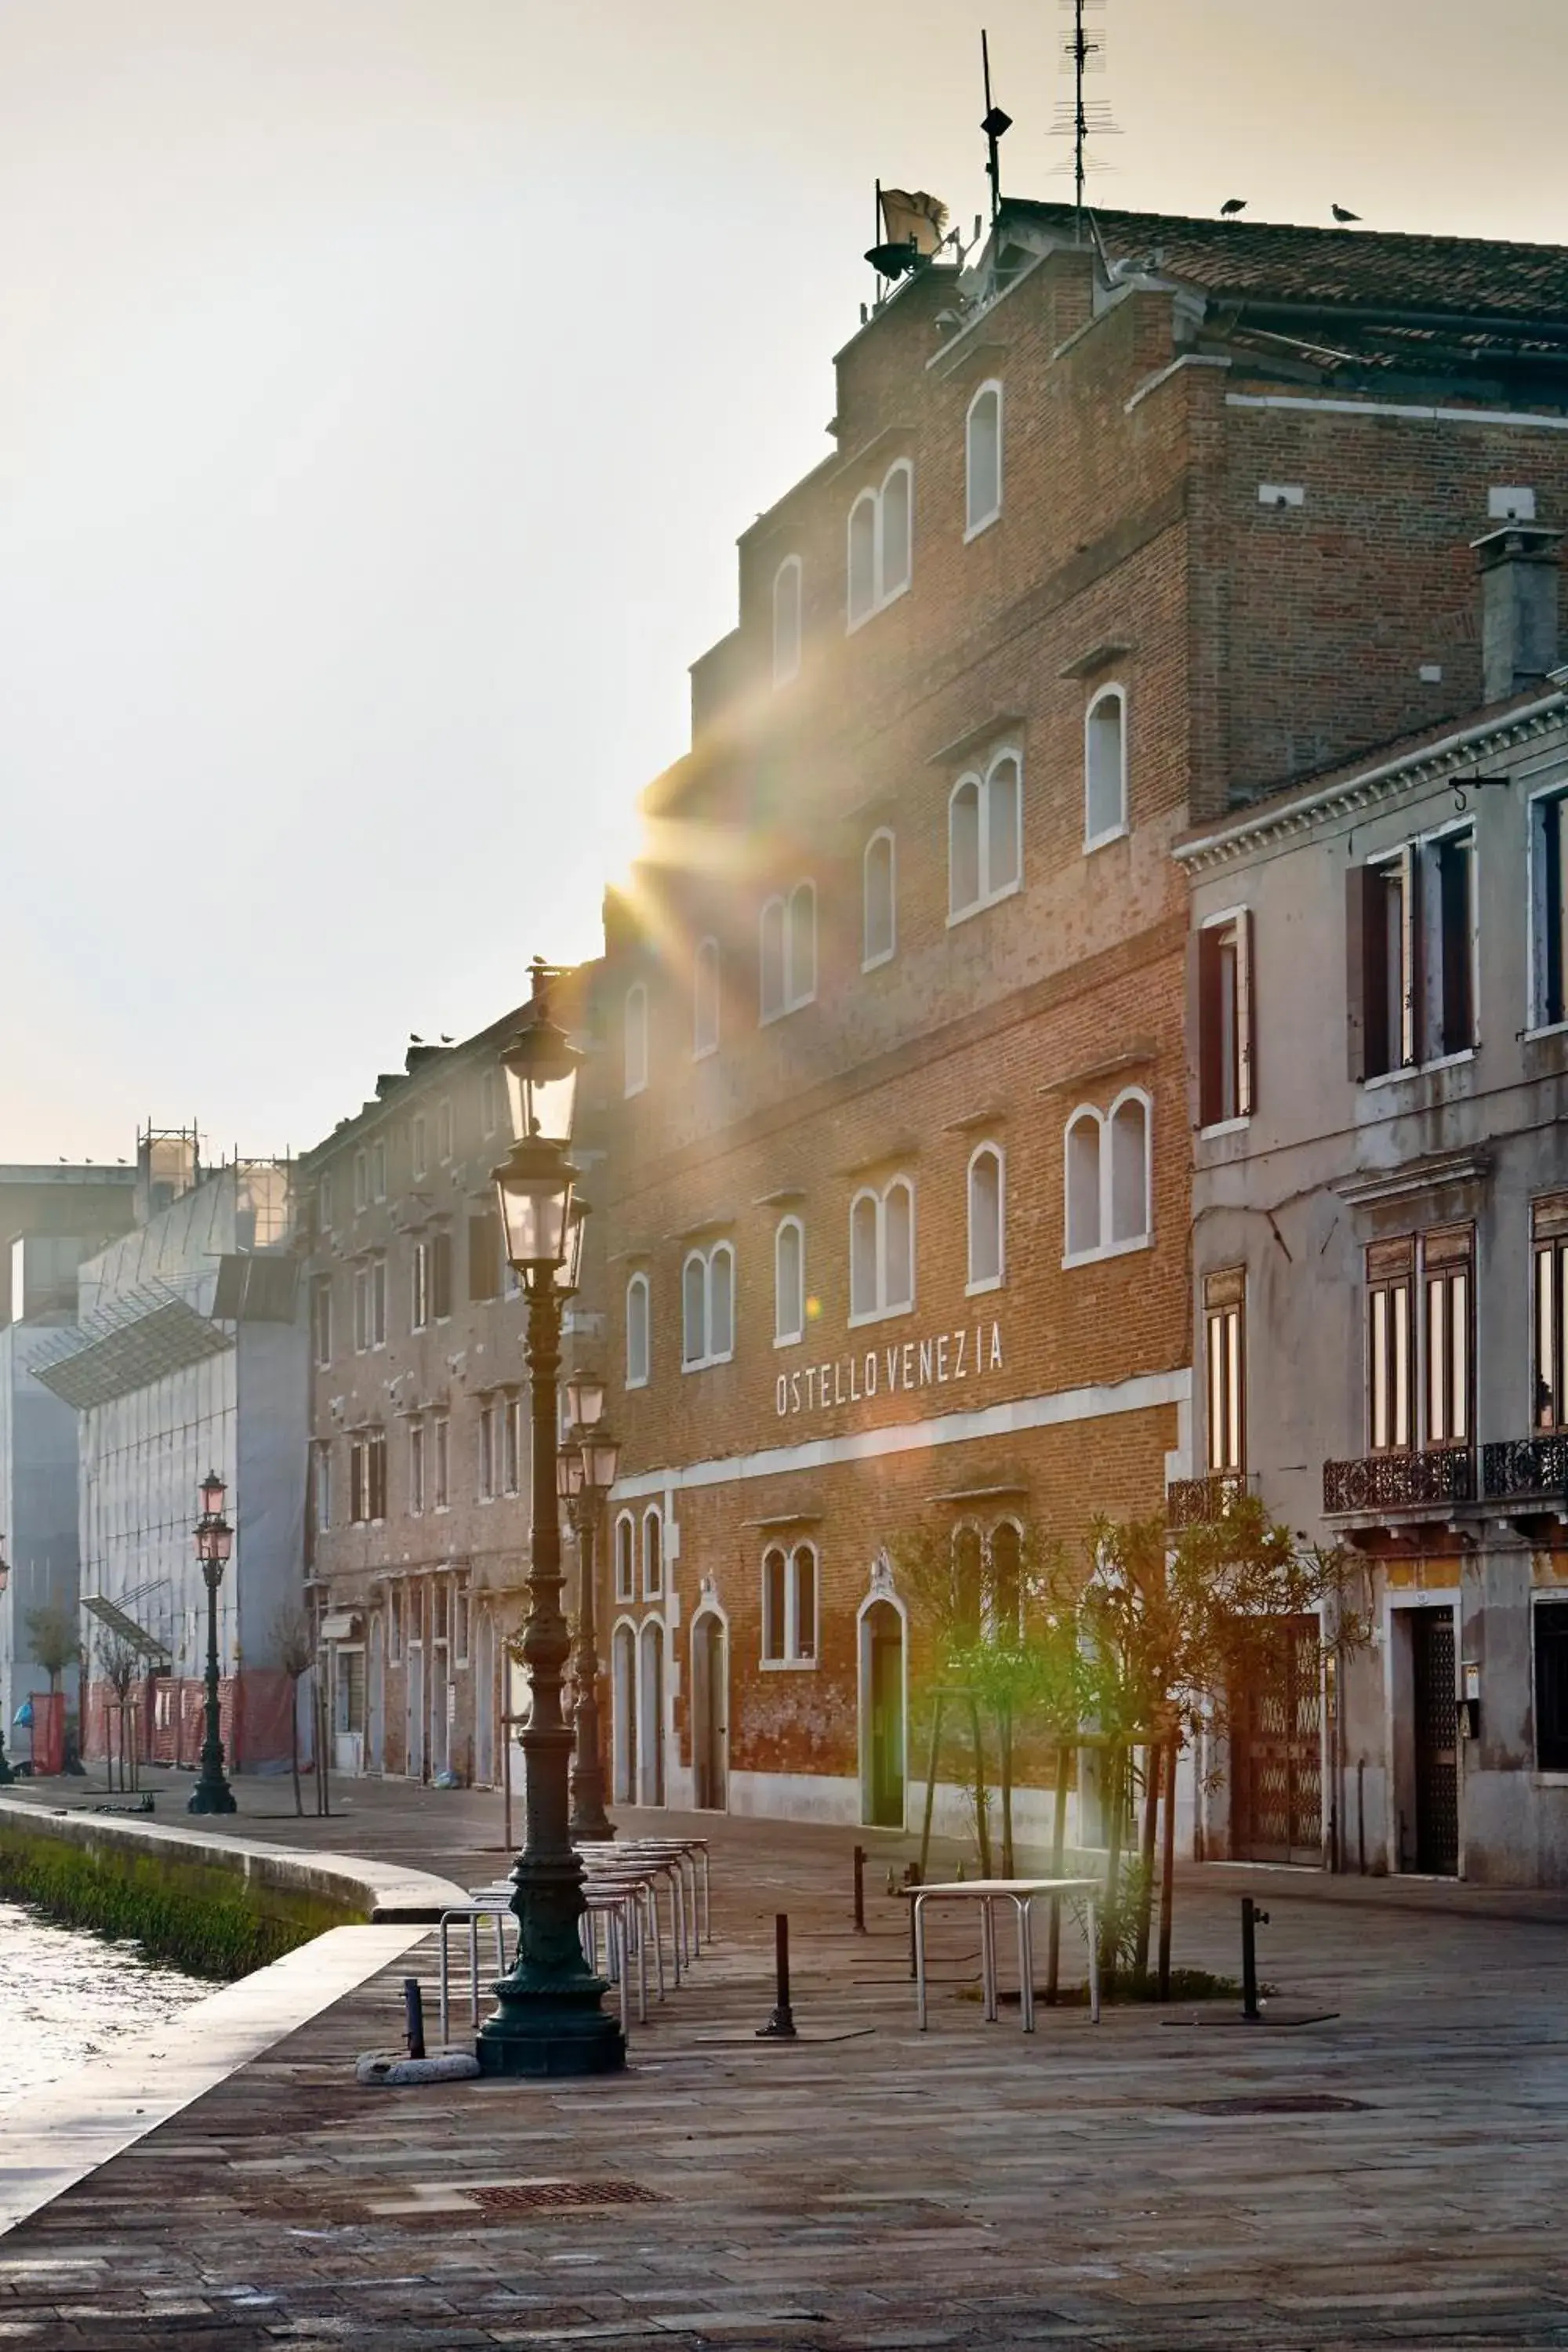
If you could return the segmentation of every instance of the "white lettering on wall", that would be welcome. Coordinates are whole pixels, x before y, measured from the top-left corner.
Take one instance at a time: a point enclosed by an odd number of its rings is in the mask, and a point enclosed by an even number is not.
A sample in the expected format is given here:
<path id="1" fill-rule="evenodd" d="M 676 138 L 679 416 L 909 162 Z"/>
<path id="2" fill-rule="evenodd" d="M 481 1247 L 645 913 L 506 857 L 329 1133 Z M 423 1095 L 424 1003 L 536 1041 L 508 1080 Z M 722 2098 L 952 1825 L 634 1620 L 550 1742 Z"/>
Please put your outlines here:
<path id="1" fill-rule="evenodd" d="M 897 1344 L 859 1356 L 850 1354 L 776 1376 L 775 1410 L 781 1419 L 876 1399 L 881 1391 L 912 1392 L 1004 1370 L 1004 1350 L 1000 1322 L 992 1320 Z"/>

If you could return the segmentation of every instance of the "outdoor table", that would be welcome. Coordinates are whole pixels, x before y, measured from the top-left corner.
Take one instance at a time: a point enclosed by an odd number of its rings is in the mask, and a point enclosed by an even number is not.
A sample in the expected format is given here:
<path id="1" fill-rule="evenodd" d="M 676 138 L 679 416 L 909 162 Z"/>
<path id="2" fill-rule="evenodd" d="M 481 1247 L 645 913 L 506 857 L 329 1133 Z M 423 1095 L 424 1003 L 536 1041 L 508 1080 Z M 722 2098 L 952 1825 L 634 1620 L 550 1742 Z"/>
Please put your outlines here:
<path id="1" fill-rule="evenodd" d="M 1088 1957 L 1091 2021 L 1098 2024 L 1100 2017 L 1097 1918 L 1100 1882 L 1094 1878 L 986 1879 L 925 1885 L 911 1889 L 919 2030 L 927 2030 L 927 1994 L 923 1912 L 928 1901 L 979 1903 L 981 1909 L 984 2011 L 986 2021 L 997 2021 L 998 2008 L 994 1905 L 1009 1900 L 1016 1910 L 1022 2027 L 1026 2033 L 1035 2031 L 1031 1904 L 1037 1896 L 1080 1895 L 1086 1901 Z"/>

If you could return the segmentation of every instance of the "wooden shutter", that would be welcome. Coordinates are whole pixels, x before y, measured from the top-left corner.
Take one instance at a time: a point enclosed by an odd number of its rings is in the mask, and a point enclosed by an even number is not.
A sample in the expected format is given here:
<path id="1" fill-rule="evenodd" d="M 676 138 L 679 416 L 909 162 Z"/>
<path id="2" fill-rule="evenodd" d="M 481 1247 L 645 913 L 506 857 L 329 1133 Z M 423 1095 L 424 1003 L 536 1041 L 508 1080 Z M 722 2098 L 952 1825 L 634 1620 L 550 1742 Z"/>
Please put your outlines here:
<path id="1" fill-rule="evenodd" d="M 451 1235 L 447 1230 L 437 1230 L 431 1237 L 430 1304 L 433 1319 L 444 1319 L 451 1313 Z"/>
<path id="2" fill-rule="evenodd" d="M 1237 1108 L 1239 1117 L 1249 1117 L 1257 1107 L 1256 993 L 1251 909 L 1243 908 L 1236 918 L 1236 975 L 1237 1048 Z"/>
<path id="3" fill-rule="evenodd" d="M 1186 1053 L 1190 1126 L 1195 1129 L 1206 1123 L 1205 1074 L 1205 980 L 1207 959 L 1205 945 L 1206 934 L 1199 929 L 1189 936 L 1186 959 Z"/>
<path id="4" fill-rule="evenodd" d="M 1352 864 L 1345 874 L 1346 1009 L 1348 1076 L 1358 1084 L 1380 1071 L 1387 1025 L 1384 961 L 1381 953 L 1381 910 L 1377 895 L 1384 887 L 1377 870 L 1362 864 Z"/>
<path id="5" fill-rule="evenodd" d="M 500 1258 L 499 1221 L 492 1213 L 483 1213 L 468 1218 L 468 1296 L 471 1302 L 493 1300 L 500 1292 Z"/>

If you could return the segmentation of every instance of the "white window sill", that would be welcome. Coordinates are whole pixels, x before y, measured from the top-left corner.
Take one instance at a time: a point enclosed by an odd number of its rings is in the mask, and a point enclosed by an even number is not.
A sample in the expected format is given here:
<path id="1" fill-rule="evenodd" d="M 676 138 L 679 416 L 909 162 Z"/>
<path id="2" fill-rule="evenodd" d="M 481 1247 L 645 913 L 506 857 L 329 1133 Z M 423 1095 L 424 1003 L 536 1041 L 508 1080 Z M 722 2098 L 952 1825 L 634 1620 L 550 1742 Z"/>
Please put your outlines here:
<path id="1" fill-rule="evenodd" d="M 882 1322 L 912 1313 L 914 1303 L 912 1299 L 899 1304 L 850 1315 L 847 1320 L 849 1328 L 864 1328 L 872 1324 Z"/>
<path id="2" fill-rule="evenodd" d="M 912 583 L 912 573 L 899 585 L 882 595 L 860 614 L 847 617 L 847 635 L 855 634 L 909 593 Z"/>
<path id="3" fill-rule="evenodd" d="M 683 1373 L 695 1373 L 729 1363 L 733 1360 L 733 1350 L 699 1360 L 683 1362 L 682 1369 Z"/>
<path id="4" fill-rule="evenodd" d="M 774 692 L 782 691 L 794 682 L 800 676 L 800 665 L 798 661 L 794 667 L 783 672 L 775 672 L 772 680 L 773 688 Z"/>
<path id="5" fill-rule="evenodd" d="M 631 1608 L 636 1606 L 636 1595 L 630 1592 L 617 1591 L 616 1595 L 615 1605 L 619 1608 Z"/>
<path id="6" fill-rule="evenodd" d="M 1152 1233 L 1087 1251 L 1064 1255 L 1061 1264 L 1064 1270 L 1112 1259 L 1151 1248 L 1152 1242 Z"/>
<path id="7" fill-rule="evenodd" d="M 647 1080 L 644 1079 L 634 1085 L 627 1085 L 624 1087 L 623 1098 L 629 1100 L 647 1090 Z"/>
<path id="8" fill-rule="evenodd" d="M 1200 1139 L 1221 1137 L 1244 1130 L 1250 1126 L 1250 1114 L 1240 1114 L 1200 1127 L 1198 1132 Z"/>
<path id="9" fill-rule="evenodd" d="M 963 543 L 967 544 L 981 536 L 1000 520 L 1002 510 L 999 504 L 983 517 L 968 526 L 964 531 Z"/>
<path id="10" fill-rule="evenodd" d="M 647 1374 L 637 1378 L 627 1377 L 624 1382 L 624 1389 L 628 1391 L 645 1389 L 648 1385 Z"/>
<path id="11" fill-rule="evenodd" d="M 1536 1769 L 1531 1775 L 1531 1786 L 1541 1789 L 1568 1789 L 1568 1771 L 1542 1769 Z"/>
<path id="12" fill-rule="evenodd" d="M 763 1672 L 784 1672 L 816 1670 L 819 1663 L 816 1658 L 795 1657 L 780 1659 L 763 1659 L 758 1662 Z"/>
<path id="13" fill-rule="evenodd" d="M 804 1329 L 786 1334 L 776 1335 L 773 1344 L 776 1350 L 797 1346 L 803 1343 L 805 1335 Z"/>
<path id="14" fill-rule="evenodd" d="M 1568 1018 L 1552 1023 L 1543 1024 L 1527 1028 L 1522 1034 L 1521 1042 L 1531 1042 L 1568 1035 Z M 1562 1776 L 1564 1785 L 1568 1785 L 1568 1775 Z"/>
<path id="15" fill-rule="evenodd" d="M 770 1026 L 813 1004 L 816 1000 L 815 988 L 810 994 L 800 997 L 774 1009 L 760 1013 L 758 1024 L 759 1028 Z"/>
<path id="16" fill-rule="evenodd" d="M 1116 826 L 1085 838 L 1083 845 L 1083 854 L 1087 856 L 1108 845 L 1129 837 L 1131 828 L 1124 820 Z"/>
<path id="17" fill-rule="evenodd" d="M 862 960 L 860 969 L 863 975 L 891 961 L 896 955 L 896 947 L 891 947 L 875 955 Z"/>
<path id="18" fill-rule="evenodd" d="M 1005 1286 L 1005 1275 L 971 1281 L 965 1285 L 965 1297 L 973 1297 L 996 1291 Z"/>
<path id="19" fill-rule="evenodd" d="M 661 1591 L 645 1591 L 642 1596 L 643 1605 L 651 1605 L 662 1602 L 663 1595 Z"/>
<path id="20" fill-rule="evenodd" d="M 1020 876 L 1000 889 L 984 896 L 958 910 L 950 910 L 946 919 L 947 927 L 951 929 L 968 920 L 1012 897 L 1018 894 L 1022 887 Z"/>
<path id="21" fill-rule="evenodd" d="M 1362 1080 L 1363 1087 L 1369 1091 L 1461 1066 L 1475 1059 L 1478 1049 L 1472 1045 L 1451 1055 L 1440 1056 L 1417 1064 L 1375 1074 Z"/>
<path id="22" fill-rule="evenodd" d="M 691 1059 L 694 1064 L 714 1057 L 718 1050 L 717 1043 L 698 1047 L 694 1045 L 691 1055 Z"/>

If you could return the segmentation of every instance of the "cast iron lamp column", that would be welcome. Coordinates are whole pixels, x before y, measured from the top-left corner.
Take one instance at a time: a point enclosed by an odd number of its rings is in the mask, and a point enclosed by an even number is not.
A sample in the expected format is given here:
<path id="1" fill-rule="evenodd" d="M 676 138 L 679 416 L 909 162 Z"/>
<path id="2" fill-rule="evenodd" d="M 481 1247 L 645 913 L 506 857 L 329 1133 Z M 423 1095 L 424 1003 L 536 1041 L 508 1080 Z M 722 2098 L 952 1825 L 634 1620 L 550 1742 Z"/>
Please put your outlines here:
<path id="1" fill-rule="evenodd" d="M 521 1737 L 524 1779 L 524 1844 L 510 1874 L 520 1932 L 517 1963 L 493 1988 L 498 2006 L 479 2029 L 476 2048 L 482 2073 L 534 2077 L 597 2074 L 624 2068 L 626 2046 L 619 2026 L 601 2007 L 607 1984 L 589 1969 L 581 1942 L 583 1868 L 568 1831 L 569 1767 L 574 1737 L 563 1716 L 562 1684 L 572 1644 L 561 1606 L 562 1575 L 556 1463 L 561 1299 L 575 1287 L 583 1222 L 573 1198 L 576 1171 L 565 1155 L 579 1055 L 538 1003 L 542 975 L 535 975 L 535 1016 L 504 1054 L 516 1143 L 495 1174 L 509 1258 L 527 1292 L 531 1435 L 531 1528 L 528 1610 L 520 1646 L 531 1686 L 530 1719 Z"/>
<path id="2" fill-rule="evenodd" d="M 12 1785 L 16 1776 L 5 1754 L 4 1725 L 4 1710 L 0 1708 L 0 1786 Z M 2 1553 L 0 1555 L 0 1599 L 4 1596 L 8 1585 L 10 1570 Z"/>
<path id="3" fill-rule="evenodd" d="M 222 1514 L 226 1486 L 216 1471 L 211 1469 L 200 1487 L 204 1511 L 194 1531 L 196 1550 L 206 1586 L 208 1607 L 205 1711 L 205 1727 L 198 1781 L 187 1805 L 193 1814 L 233 1814 L 238 1808 L 224 1770 L 224 1750 L 220 1734 L 219 1669 L 217 1637 L 217 1598 L 224 1570 L 232 1552 L 233 1530 Z"/>
<path id="4" fill-rule="evenodd" d="M 573 1427 L 571 1442 L 561 1451 L 562 1491 L 567 1496 L 578 1545 L 580 1595 L 574 1670 L 576 1695 L 570 1832 L 575 1844 L 609 1842 L 616 1832 L 605 1810 L 605 1779 L 602 1759 L 599 1697 L 600 1663 L 596 1649 L 596 1534 L 603 1504 L 615 1481 L 619 1459 L 619 1444 L 603 1425 L 604 1383 L 579 1373 L 564 1384 Z"/>

